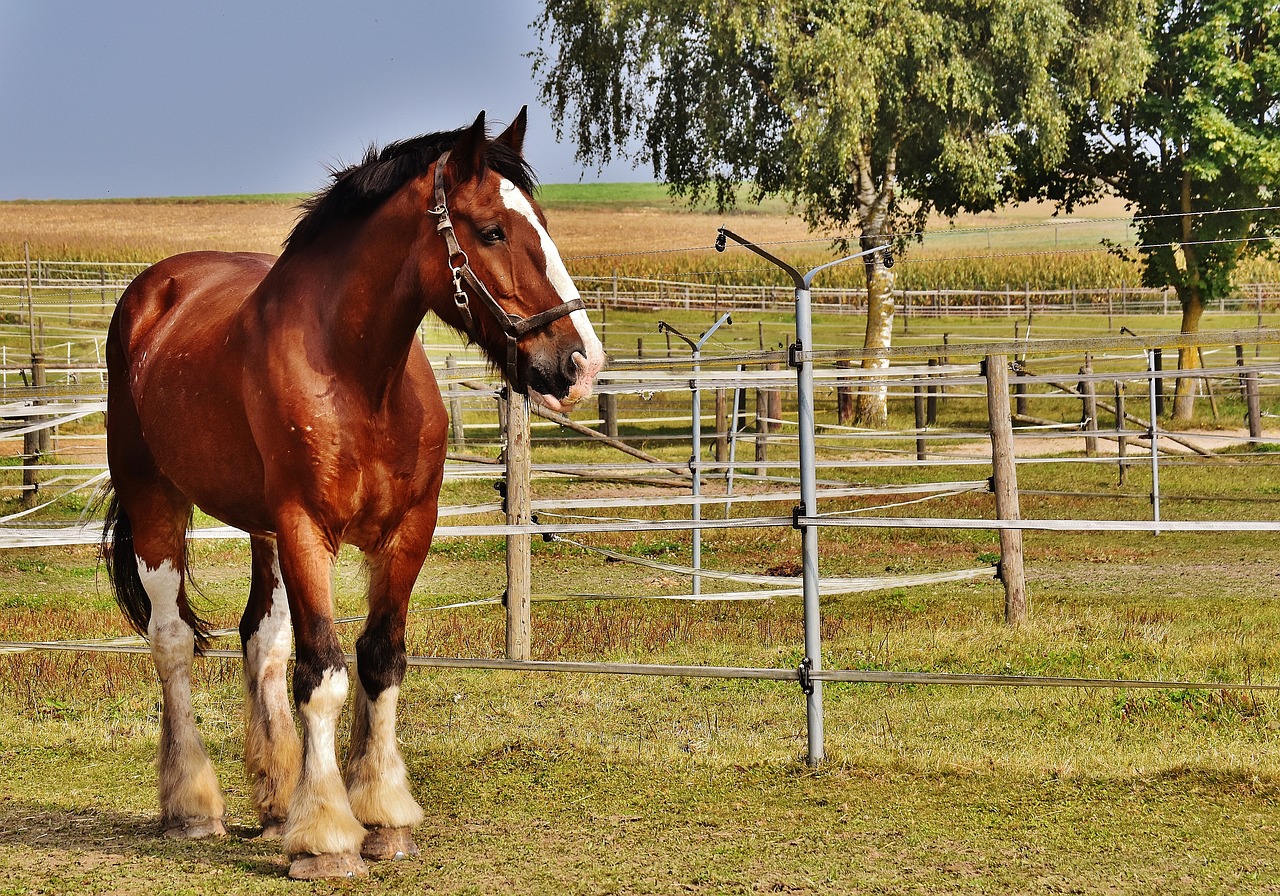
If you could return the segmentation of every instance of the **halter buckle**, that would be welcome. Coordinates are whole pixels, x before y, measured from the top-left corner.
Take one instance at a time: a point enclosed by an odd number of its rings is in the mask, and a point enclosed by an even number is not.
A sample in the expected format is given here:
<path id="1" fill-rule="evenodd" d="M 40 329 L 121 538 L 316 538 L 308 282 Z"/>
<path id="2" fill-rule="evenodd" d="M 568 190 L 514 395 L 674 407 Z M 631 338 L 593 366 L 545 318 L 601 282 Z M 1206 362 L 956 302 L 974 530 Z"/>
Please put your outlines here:
<path id="1" fill-rule="evenodd" d="M 463 267 L 452 267 L 455 303 L 461 307 L 466 307 L 469 300 L 467 295 L 463 287 Z"/>

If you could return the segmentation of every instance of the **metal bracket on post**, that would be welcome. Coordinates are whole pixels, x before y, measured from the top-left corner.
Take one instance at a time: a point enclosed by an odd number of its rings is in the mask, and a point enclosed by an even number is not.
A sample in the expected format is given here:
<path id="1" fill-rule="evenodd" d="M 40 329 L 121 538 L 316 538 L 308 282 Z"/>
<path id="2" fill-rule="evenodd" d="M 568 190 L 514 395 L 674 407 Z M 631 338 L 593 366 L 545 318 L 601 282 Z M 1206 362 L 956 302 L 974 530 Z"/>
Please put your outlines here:
<path id="1" fill-rule="evenodd" d="M 799 665 L 797 670 L 799 683 L 803 693 L 807 696 L 812 696 L 815 692 L 815 683 L 812 677 L 813 666 L 813 662 L 811 658 L 806 656 Z"/>
<path id="2" fill-rule="evenodd" d="M 803 346 L 799 341 L 789 344 L 787 351 L 787 364 L 790 369 L 798 369 L 801 363 L 800 359 L 800 355 L 804 350 Z"/>

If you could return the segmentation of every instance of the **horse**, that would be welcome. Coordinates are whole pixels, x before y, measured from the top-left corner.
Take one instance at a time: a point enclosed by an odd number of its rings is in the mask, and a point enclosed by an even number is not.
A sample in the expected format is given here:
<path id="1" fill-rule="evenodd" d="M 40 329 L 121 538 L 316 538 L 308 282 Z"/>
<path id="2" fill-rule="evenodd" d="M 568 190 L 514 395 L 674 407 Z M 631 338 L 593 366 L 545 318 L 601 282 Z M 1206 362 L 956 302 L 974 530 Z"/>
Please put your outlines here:
<path id="1" fill-rule="evenodd" d="M 188 598 L 186 535 L 195 508 L 250 534 L 252 582 L 240 626 L 246 689 L 245 762 L 264 836 L 280 838 L 293 879 L 347 877 L 368 873 L 365 861 L 416 855 L 412 832 L 424 814 L 410 791 L 395 732 L 398 695 L 406 667 L 405 627 L 409 598 L 433 538 L 446 451 L 447 416 L 436 380 L 416 331 L 428 311 L 478 345 L 515 391 L 563 413 L 588 396 L 606 359 L 534 197 L 536 178 L 523 156 L 527 108 L 505 130 L 490 139 L 483 111 L 471 126 L 370 148 L 362 162 L 331 173 L 329 185 L 306 202 L 279 255 L 197 252 L 167 258 L 141 273 L 122 294 L 107 337 L 107 449 L 111 483 L 102 542 L 109 577 L 126 620 L 148 638 L 163 697 L 157 776 L 162 829 L 167 837 L 201 838 L 226 834 L 224 798 L 197 727 L 191 703 L 191 666 L 210 632 Z M 341 544 L 358 547 L 368 567 L 368 618 L 356 644 L 355 704 L 345 771 L 338 766 L 336 726 L 350 686 L 333 619 L 331 570 Z M 297 651 L 291 687 L 303 734 L 298 738 L 286 684 L 291 635 Z"/>

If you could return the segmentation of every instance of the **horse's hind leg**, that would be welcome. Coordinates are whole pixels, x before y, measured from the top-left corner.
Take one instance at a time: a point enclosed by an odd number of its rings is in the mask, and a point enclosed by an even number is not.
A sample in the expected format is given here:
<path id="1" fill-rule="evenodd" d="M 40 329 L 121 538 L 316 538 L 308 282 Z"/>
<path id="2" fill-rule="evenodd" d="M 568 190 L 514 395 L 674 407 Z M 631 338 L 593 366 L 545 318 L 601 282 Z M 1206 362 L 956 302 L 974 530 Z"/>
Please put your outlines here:
<path id="1" fill-rule="evenodd" d="M 294 723 L 288 694 L 286 677 L 292 639 L 289 608 L 280 572 L 274 538 L 251 538 L 253 567 L 249 601 L 239 626 L 245 660 L 244 670 L 246 688 L 245 763 L 253 791 L 252 798 L 263 828 L 262 837 L 279 837 L 282 833 L 289 806 L 300 772 L 302 749 Z"/>
<path id="2" fill-rule="evenodd" d="M 200 838 L 225 834 L 225 805 L 212 764 L 198 732 L 192 705 L 191 676 L 195 645 L 195 622 L 188 606 L 185 585 L 185 529 L 190 507 L 176 498 L 167 500 L 158 496 L 152 502 L 131 501 L 130 512 L 138 574 L 150 602 L 148 636 L 163 695 L 161 733 L 158 758 L 159 795 L 163 830 L 166 837 Z"/>
<path id="3" fill-rule="evenodd" d="M 409 790 L 406 769 L 398 747 L 395 728 L 398 697 L 406 666 L 405 631 L 408 599 L 425 555 L 425 545 L 420 553 L 397 552 L 370 560 L 369 616 L 364 631 L 357 641 L 357 693 L 351 728 L 351 744 L 345 778 L 352 808 L 358 819 L 370 829 L 361 854 L 370 859 L 395 859 L 418 854 L 411 830 L 423 821 L 423 812 Z"/>

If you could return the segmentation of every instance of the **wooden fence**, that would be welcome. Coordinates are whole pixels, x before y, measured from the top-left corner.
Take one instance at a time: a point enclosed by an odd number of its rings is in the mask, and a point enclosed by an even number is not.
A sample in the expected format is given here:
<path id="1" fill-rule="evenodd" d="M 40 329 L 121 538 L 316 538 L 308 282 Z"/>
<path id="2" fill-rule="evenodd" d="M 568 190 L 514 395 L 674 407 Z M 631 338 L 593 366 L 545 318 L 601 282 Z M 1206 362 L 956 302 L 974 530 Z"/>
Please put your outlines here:
<path id="1" fill-rule="evenodd" d="M 1012 287 L 998 290 L 957 289 L 897 290 L 898 312 L 906 319 L 948 316 L 1001 317 L 1031 316 L 1038 312 L 1133 314 L 1166 314 L 1180 311 L 1177 297 L 1172 290 L 1121 286 L 1109 288 L 1075 288 L 1044 290 Z M 623 310 L 649 310 L 686 309 L 790 312 L 795 301 L 789 286 L 718 285 L 656 279 L 579 277 L 575 280 L 584 297 L 593 304 Z M 72 306 L 90 302 L 82 296 L 91 292 L 99 305 L 111 304 L 134 276 L 146 267 L 146 263 L 50 261 L 34 259 L 30 262 L 0 262 L 0 313 L 24 311 L 26 304 Z M 1210 310 L 1266 312 L 1280 307 L 1280 283 L 1250 283 L 1239 285 L 1231 296 L 1220 298 Z M 813 306 L 824 313 L 865 314 L 865 291 L 859 289 L 813 288 Z"/>

